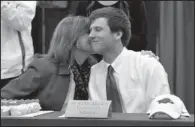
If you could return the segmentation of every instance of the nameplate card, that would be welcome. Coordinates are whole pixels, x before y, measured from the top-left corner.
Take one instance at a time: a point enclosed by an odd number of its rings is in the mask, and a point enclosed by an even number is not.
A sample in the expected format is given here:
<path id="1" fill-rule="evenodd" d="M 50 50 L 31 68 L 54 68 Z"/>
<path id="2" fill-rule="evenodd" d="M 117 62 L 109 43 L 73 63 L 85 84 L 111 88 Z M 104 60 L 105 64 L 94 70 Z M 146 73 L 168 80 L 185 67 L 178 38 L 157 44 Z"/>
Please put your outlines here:
<path id="1" fill-rule="evenodd" d="M 65 117 L 70 117 L 87 118 L 108 118 L 108 116 L 111 116 L 111 101 L 106 101 L 90 100 L 70 100 L 68 103 L 65 114 Z"/>

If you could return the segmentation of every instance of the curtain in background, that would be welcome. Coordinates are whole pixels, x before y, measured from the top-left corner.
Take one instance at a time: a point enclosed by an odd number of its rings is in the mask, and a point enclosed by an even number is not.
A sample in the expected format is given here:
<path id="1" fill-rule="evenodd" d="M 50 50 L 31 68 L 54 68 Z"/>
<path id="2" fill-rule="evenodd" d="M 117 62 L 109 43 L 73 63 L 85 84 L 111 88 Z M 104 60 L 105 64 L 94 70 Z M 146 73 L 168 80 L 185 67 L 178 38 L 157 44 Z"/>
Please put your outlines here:
<path id="1" fill-rule="evenodd" d="M 157 54 L 158 54 L 160 58 L 160 62 L 162 63 L 166 70 L 168 74 L 170 86 L 173 93 L 174 94 L 182 99 L 185 104 L 187 109 L 190 113 L 194 113 L 194 1 L 160 1 L 159 8 L 160 6 L 160 21 L 159 36 L 157 39 L 158 43 L 157 44 Z"/>

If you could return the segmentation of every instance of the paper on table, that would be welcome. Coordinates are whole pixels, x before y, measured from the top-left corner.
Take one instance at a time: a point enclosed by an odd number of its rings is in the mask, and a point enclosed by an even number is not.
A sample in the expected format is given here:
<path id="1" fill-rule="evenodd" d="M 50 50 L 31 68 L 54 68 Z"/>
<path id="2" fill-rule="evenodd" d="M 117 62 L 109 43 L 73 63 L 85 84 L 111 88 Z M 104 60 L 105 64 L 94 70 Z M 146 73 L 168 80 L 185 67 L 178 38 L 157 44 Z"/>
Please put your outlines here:
<path id="1" fill-rule="evenodd" d="M 58 117 L 65 117 L 65 113 L 62 115 Z"/>
<path id="2" fill-rule="evenodd" d="M 38 111 L 40 112 L 32 113 L 28 114 L 19 116 L 3 116 L 6 117 L 33 117 L 44 114 L 53 112 L 55 111 Z"/>
<path id="3" fill-rule="evenodd" d="M 28 114 L 20 116 L 21 117 L 33 117 L 44 114 L 53 112 L 55 111 L 39 111 L 39 112 Z"/>

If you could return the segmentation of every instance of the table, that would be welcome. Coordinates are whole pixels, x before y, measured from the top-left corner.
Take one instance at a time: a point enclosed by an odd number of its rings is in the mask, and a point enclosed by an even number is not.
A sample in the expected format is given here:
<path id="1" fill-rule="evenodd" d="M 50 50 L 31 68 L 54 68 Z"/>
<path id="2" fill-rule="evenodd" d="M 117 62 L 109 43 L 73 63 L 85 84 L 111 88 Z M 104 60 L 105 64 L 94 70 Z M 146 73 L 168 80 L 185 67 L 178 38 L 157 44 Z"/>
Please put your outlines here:
<path id="1" fill-rule="evenodd" d="M 79 118 L 59 118 L 58 116 L 62 115 L 64 113 L 62 112 L 50 112 L 52 113 L 44 114 L 39 116 L 33 117 L 26 117 L 28 118 L 20 117 L 1 117 L 1 126 L 141 126 L 139 125 L 156 126 L 160 125 L 163 126 L 163 125 L 170 126 L 194 126 L 194 114 L 192 114 L 190 118 L 181 120 L 154 120 L 148 119 L 148 118 L 147 114 L 129 113 L 113 113 L 111 118 L 106 119 L 99 119 Z"/>

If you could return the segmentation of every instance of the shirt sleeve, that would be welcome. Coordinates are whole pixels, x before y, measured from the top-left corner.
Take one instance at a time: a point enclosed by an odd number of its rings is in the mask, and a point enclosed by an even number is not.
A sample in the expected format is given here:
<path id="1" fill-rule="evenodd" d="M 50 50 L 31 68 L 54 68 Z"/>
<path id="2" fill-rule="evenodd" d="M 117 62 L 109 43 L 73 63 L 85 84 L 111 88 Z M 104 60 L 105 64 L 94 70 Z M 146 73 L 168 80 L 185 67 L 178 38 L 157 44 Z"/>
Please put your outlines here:
<path id="1" fill-rule="evenodd" d="M 146 87 L 145 85 L 146 89 L 146 105 L 147 109 L 154 98 L 159 95 L 166 94 L 170 93 L 170 88 L 169 86 L 167 72 L 166 74 L 164 67 L 161 65 L 162 64 L 153 58 L 151 58 L 155 64 L 149 64 L 153 66 L 149 66 L 145 69 L 147 69 L 145 74 L 146 74 L 145 78 L 147 79 L 145 79 Z"/>
<path id="2" fill-rule="evenodd" d="M 34 66 L 30 66 L 21 76 L 17 78 L 10 81 L 6 86 L 1 89 L 1 98 L 8 99 L 17 99 L 24 98 L 28 97 L 31 93 L 36 92 L 40 86 L 40 82 L 41 78 L 39 71 Z"/>
<path id="3" fill-rule="evenodd" d="M 20 31 L 29 27 L 30 25 L 31 27 L 31 23 L 35 15 L 36 7 L 36 1 L 17 1 L 13 2 L 9 1 L 2 1 L 1 4 L 1 19 L 5 21 L 9 26 L 18 31 Z"/>

